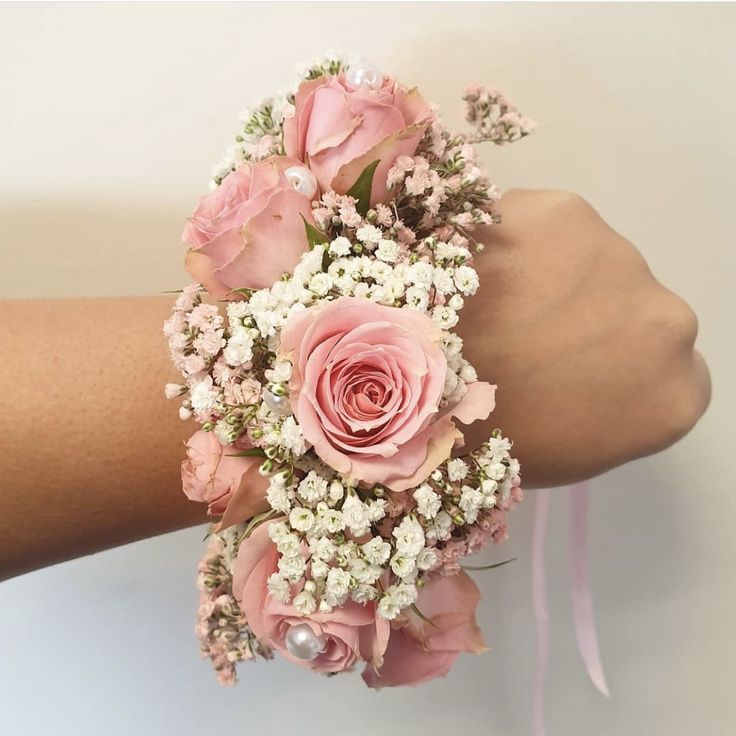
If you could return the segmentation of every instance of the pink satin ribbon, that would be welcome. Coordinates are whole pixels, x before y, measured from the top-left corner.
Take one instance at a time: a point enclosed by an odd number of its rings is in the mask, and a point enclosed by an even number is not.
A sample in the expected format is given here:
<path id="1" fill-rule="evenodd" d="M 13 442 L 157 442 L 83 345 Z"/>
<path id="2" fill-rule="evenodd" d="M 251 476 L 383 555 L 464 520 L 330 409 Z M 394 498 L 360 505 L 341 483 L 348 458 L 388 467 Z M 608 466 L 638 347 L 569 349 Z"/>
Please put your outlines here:
<path id="1" fill-rule="evenodd" d="M 535 736 L 545 736 L 544 697 L 548 662 L 549 640 L 549 622 L 545 576 L 544 552 L 549 506 L 549 490 L 543 489 L 537 491 L 532 542 L 532 596 L 536 630 L 537 649 L 534 682 L 533 708 L 534 730 Z"/>
<path id="2" fill-rule="evenodd" d="M 567 490 L 569 506 L 569 545 L 572 611 L 578 649 L 592 684 L 604 695 L 608 697 L 609 693 L 600 657 L 590 586 L 587 539 L 589 496 L 589 488 L 587 482 L 570 486 Z M 544 551 L 551 490 L 538 490 L 537 494 L 532 542 L 532 595 L 537 637 L 537 648 L 533 703 L 534 736 L 546 736 L 544 701 L 549 651 L 549 620 L 545 576 Z M 555 496 L 559 495 L 565 491 L 555 490 Z"/>

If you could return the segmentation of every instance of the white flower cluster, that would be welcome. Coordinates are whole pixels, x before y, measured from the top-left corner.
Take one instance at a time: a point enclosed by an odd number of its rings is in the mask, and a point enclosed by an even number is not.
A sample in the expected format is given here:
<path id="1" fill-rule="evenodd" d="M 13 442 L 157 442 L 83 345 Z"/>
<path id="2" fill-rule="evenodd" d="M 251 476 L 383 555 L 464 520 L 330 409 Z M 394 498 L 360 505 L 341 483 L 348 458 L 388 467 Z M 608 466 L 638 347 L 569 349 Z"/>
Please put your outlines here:
<path id="1" fill-rule="evenodd" d="M 223 353 L 224 360 L 230 367 L 249 369 L 253 358 L 253 348 L 256 340 L 259 336 L 256 330 L 246 325 L 245 320 L 247 313 L 247 308 L 244 302 L 230 302 L 227 308 L 229 327 L 229 333 Z"/>
<path id="2" fill-rule="evenodd" d="M 358 58 L 354 55 L 349 56 L 337 49 L 328 49 L 324 54 L 317 56 L 310 60 L 297 64 L 295 68 L 296 74 L 300 79 L 311 78 L 325 74 L 333 74 L 338 72 L 342 68 L 347 66 Z"/>
<path id="3" fill-rule="evenodd" d="M 519 463 L 510 456 L 511 442 L 497 433 L 467 458 L 449 459 L 433 472 L 428 480 L 409 492 L 415 503 L 413 512 L 400 514 L 388 525 L 391 504 L 384 496 L 391 495 L 379 487 L 367 491 L 347 486 L 337 477 L 330 478 L 329 471 L 310 470 L 300 477 L 287 470 L 270 474 L 267 500 L 272 510 L 282 518 L 269 524 L 268 533 L 278 552 L 277 570 L 267 579 L 269 594 L 283 604 L 291 603 L 299 614 L 326 613 L 350 600 L 360 603 L 375 601 L 378 615 L 392 621 L 417 602 L 419 591 L 429 576 L 455 573 L 457 558 L 478 551 L 493 538 L 493 513 L 505 518 L 513 490 L 519 486 Z M 232 545 L 233 529 L 221 534 L 229 550 Z M 231 564 L 238 550 L 228 552 Z"/>
<path id="4" fill-rule="evenodd" d="M 163 331 L 167 339 L 171 359 L 184 378 L 184 384 L 166 384 L 165 395 L 169 398 L 183 398 L 179 416 L 184 420 L 194 415 L 199 422 L 207 422 L 212 418 L 222 397 L 222 389 L 215 384 L 209 372 L 225 343 L 224 321 L 217 307 L 202 303 L 200 285 L 191 285 L 182 290 L 176 301 L 170 317 L 164 322 Z"/>
<path id="5" fill-rule="evenodd" d="M 393 528 L 390 537 L 385 538 L 375 530 L 386 515 L 387 501 L 379 497 L 362 498 L 354 487 L 345 487 L 339 479 L 329 479 L 311 470 L 300 481 L 282 472 L 271 475 L 267 499 L 272 508 L 286 518 L 269 526 L 269 534 L 279 553 L 278 570 L 268 580 L 270 594 L 283 603 L 292 603 L 300 614 L 309 615 L 315 611 L 328 612 L 350 599 L 359 603 L 378 600 L 378 614 L 390 620 L 416 601 L 418 580 L 421 573 L 435 566 L 437 559 L 435 551 L 427 545 L 423 527 L 415 517 L 407 516 Z M 393 573 L 392 582 L 384 591 L 380 582 L 389 572 Z"/>
<path id="6" fill-rule="evenodd" d="M 434 545 L 437 561 L 431 573 L 448 574 L 456 573 L 458 559 L 468 554 L 480 551 L 490 542 L 504 541 L 506 515 L 520 498 L 519 462 L 510 456 L 511 442 L 496 432 L 487 442 L 467 457 L 450 459 L 437 468 L 424 483 L 414 490 L 413 495 L 419 520 L 424 525 L 426 538 Z"/>
<path id="7" fill-rule="evenodd" d="M 281 128 L 284 117 L 291 113 L 291 106 L 289 102 L 290 90 L 284 90 L 271 97 L 264 98 L 253 106 L 241 111 L 238 116 L 243 128 L 237 136 L 234 143 L 228 147 L 224 156 L 215 165 L 212 170 L 212 177 L 209 184 L 210 189 L 215 189 L 227 175 L 246 162 L 255 162 L 282 153 Z"/>

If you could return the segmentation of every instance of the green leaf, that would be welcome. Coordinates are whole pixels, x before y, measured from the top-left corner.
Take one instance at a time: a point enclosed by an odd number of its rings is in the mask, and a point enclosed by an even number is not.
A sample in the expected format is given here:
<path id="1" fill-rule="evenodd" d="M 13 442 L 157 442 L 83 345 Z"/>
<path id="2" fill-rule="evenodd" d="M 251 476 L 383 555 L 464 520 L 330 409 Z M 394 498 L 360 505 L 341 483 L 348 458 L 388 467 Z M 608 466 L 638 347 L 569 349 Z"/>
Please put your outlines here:
<path id="1" fill-rule="evenodd" d="M 377 160 L 371 163 L 365 168 L 356 181 L 348 191 L 347 195 L 357 199 L 356 210 L 363 216 L 365 216 L 370 206 L 370 198 L 373 180 L 376 168 L 381 161 Z"/>
<path id="2" fill-rule="evenodd" d="M 325 244 L 329 242 L 328 236 L 312 225 L 305 219 L 303 215 L 300 215 L 304 223 L 308 242 L 310 250 L 314 248 L 317 245 Z"/>
<path id="3" fill-rule="evenodd" d="M 238 452 L 234 454 L 226 455 L 229 457 L 252 457 L 265 458 L 266 456 L 265 452 L 259 448 L 250 448 Z"/>
<path id="4" fill-rule="evenodd" d="M 518 558 L 512 558 L 498 563 L 482 566 L 469 566 L 465 565 L 461 566 L 463 570 L 477 571 L 481 571 L 488 570 L 500 567 L 508 564 L 516 560 Z"/>
<path id="5" fill-rule="evenodd" d="M 269 520 L 278 516 L 278 513 L 272 509 L 268 509 L 268 510 L 256 515 L 248 522 L 239 541 L 240 543 L 249 537 L 257 527 Z"/>

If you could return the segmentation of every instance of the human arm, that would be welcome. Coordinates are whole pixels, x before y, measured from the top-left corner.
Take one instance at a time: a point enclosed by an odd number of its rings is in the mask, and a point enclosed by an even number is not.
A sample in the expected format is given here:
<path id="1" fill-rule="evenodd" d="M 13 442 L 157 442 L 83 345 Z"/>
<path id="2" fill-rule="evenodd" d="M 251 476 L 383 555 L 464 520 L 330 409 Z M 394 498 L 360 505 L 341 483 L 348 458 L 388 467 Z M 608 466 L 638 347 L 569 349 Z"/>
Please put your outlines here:
<path id="1" fill-rule="evenodd" d="M 201 506 L 188 502 L 181 492 L 179 465 L 184 453 L 183 442 L 195 429 L 178 418 L 175 406 L 163 398 L 163 383 L 176 379 L 176 372 L 168 361 L 161 325 L 171 306 L 171 296 L 135 298 L 26 300 L 2 301 L 0 316 L 0 389 L 4 397 L 0 407 L 0 579 L 53 563 L 205 521 Z"/>
<path id="2" fill-rule="evenodd" d="M 710 388 L 705 364 L 693 350 L 696 324 L 690 308 L 654 280 L 637 250 L 613 232 L 580 198 L 557 192 L 510 192 L 500 203 L 505 222 L 480 234 L 488 247 L 477 259 L 482 287 L 463 310 L 459 329 L 465 340 L 465 356 L 477 367 L 480 378 L 498 383 L 497 407 L 486 426 L 468 429 L 469 446 L 487 436 L 488 427 L 498 426 L 514 439 L 526 486 L 559 484 L 595 474 L 620 463 L 663 448 L 691 428 L 707 405 Z M 0 579 L 67 559 L 205 521 L 201 505 L 186 501 L 180 490 L 179 466 L 184 453 L 183 442 L 196 428 L 178 419 L 175 405 L 163 399 L 163 384 L 178 377 L 168 360 L 161 325 L 171 306 L 171 296 L 141 298 L 7 301 L 2 304 L 0 380 L 0 565 Z"/>

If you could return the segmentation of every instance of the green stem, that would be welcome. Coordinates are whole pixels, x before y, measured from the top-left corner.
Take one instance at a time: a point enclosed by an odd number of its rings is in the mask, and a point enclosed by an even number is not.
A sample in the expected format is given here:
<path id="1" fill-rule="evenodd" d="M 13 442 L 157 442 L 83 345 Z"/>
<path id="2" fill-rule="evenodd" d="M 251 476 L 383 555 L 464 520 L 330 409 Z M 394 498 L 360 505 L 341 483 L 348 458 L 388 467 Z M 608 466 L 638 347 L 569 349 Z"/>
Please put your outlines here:
<path id="1" fill-rule="evenodd" d="M 476 571 L 483 571 L 492 569 L 500 567 L 508 564 L 514 561 L 519 558 L 512 558 L 498 563 L 482 566 L 461 566 L 463 570 Z"/>

